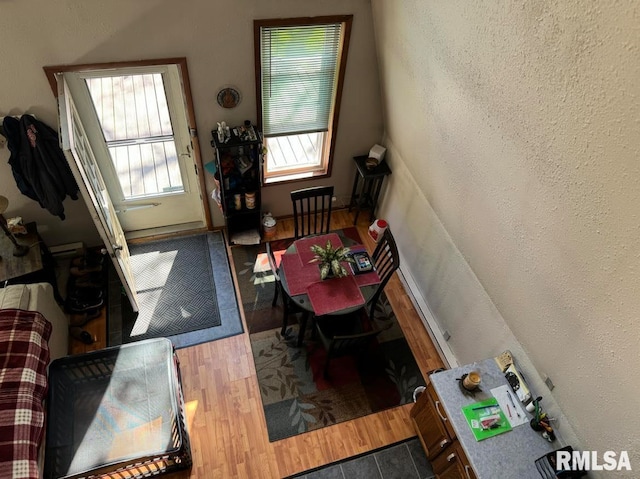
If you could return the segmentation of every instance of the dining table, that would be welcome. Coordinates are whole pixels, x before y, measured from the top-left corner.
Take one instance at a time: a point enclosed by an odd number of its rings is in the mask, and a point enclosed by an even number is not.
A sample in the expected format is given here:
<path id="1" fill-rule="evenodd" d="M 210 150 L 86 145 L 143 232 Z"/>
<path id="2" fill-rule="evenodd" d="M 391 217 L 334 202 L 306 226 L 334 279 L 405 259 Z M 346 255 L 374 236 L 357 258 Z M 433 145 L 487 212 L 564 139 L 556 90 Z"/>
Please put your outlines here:
<path id="1" fill-rule="evenodd" d="M 341 230 L 324 234 L 306 236 L 295 241 L 288 247 L 282 256 L 279 269 L 281 282 L 285 292 L 304 312 L 300 321 L 297 345 L 302 345 L 309 315 L 338 317 L 354 312 L 366 305 L 376 292 L 380 279 L 375 269 L 362 273 L 356 273 L 349 263 L 343 263 L 347 272 L 347 276 L 321 279 L 319 264 L 313 261 L 315 256 L 311 249 L 313 245 L 325 246 L 329 241 L 334 248 L 342 246 L 348 247 L 351 253 L 367 252 L 365 246 L 348 237 Z"/>

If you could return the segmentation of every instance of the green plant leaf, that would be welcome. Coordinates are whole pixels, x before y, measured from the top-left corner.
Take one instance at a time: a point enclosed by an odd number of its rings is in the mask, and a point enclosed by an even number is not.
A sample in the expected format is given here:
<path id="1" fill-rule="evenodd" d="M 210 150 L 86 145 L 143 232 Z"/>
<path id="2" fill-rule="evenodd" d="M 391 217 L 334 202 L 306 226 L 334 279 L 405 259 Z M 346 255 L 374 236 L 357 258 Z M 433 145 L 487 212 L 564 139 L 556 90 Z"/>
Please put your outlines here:
<path id="1" fill-rule="evenodd" d="M 327 276 L 329 272 L 330 267 L 329 264 L 325 264 L 327 263 L 323 264 L 322 263 L 320 270 L 320 276 L 323 281 Z"/>
<path id="2" fill-rule="evenodd" d="M 333 273 L 336 277 L 341 277 L 342 275 L 342 268 L 338 260 L 334 259 L 331 263 L 331 269 Z"/>

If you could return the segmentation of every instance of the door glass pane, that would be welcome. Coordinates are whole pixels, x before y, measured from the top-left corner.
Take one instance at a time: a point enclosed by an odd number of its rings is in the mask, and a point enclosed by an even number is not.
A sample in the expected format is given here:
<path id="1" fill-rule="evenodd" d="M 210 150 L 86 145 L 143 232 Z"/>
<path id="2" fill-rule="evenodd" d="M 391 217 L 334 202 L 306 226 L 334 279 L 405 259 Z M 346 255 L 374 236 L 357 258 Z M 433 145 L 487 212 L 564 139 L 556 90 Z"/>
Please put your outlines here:
<path id="1" fill-rule="evenodd" d="M 85 80 L 125 199 L 134 199 L 170 193 L 185 192 L 179 167 L 169 109 L 166 96 L 162 74 L 157 73 L 85 78 Z"/>
<path id="2" fill-rule="evenodd" d="M 88 182 L 95 196 L 96 206 L 102 214 L 105 226 L 110 236 L 115 236 L 115 231 L 109 209 L 109 202 L 105 199 L 106 192 L 106 188 L 99 173 L 97 166 L 91 152 L 91 148 L 80 124 L 78 115 L 74 108 L 72 115 L 73 126 L 69 132 L 73 137 L 73 142 L 75 149 L 75 153 L 82 163 L 82 166 L 86 173 Z"/>

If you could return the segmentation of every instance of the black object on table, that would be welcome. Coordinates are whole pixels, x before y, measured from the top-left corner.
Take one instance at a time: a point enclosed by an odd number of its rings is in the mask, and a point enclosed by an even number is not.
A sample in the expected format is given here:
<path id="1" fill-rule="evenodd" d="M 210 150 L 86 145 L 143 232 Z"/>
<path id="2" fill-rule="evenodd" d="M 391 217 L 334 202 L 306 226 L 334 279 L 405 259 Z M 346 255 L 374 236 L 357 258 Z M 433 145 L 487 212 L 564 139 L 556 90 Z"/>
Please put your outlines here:
<path id="1" fill-rule="evenodd" d="M 356 212 L 354 219 L 354 224 L 356 224 L 361 208 L 370 208 L 370 222 L 375 218 L 375 210 L 384 178 L 392 173 L 385 160 L 381 161 L 375 168 L 368 169 L 366 165 L 367 155 L 353 157 L 357 169 L 354 180 L 349 207 L 350 212 L 355 206 Z"/>
<path id="2" fill-rule="evenodd" d="M 171 342 L 165 338 L 157 338 L 58 359 L 50 364 L 44 478 L 49 479 L 62 477 L 69 478 L 99 477 L 135 479 L 190 468 L 192 461 L 184 411 L 184 405 L 178 360 Z"/>

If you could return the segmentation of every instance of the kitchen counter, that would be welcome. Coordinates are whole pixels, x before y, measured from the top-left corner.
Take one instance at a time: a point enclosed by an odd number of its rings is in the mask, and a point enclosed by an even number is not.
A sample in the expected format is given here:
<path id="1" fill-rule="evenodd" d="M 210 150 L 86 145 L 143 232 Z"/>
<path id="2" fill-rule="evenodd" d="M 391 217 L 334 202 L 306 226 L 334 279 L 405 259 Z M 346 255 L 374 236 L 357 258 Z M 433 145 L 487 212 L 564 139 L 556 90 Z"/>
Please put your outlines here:
<path id="1" fill-rule="evenodd" d="M 505 433 L 479 441 L 476 440 L 461 410 L 463 406 L 491 398 L 491 389 L 508 384 L 494 359 L 487 359 L 482 361 L 432 374 L 430 380 L 434 389 L 437 393 L 470 463 L 479 479 L 511 478 L 526 479 L 538 479 L 542 478 L 535 465 L 535 460 L 547 453 L 564 446 L 559 438 L 551 443 L 544 439 L 539 432 L 534 431 L 528 424 L 520 425 Z M 458 378 L 473 370 L 479 371 L 482 378 L 480 389 L 474 396 L 466 395 L 461 391 Z M 534 416 L 525 412 L 530 420 Z"/>

